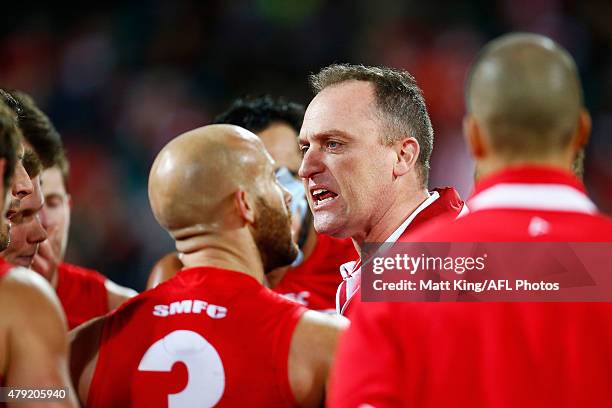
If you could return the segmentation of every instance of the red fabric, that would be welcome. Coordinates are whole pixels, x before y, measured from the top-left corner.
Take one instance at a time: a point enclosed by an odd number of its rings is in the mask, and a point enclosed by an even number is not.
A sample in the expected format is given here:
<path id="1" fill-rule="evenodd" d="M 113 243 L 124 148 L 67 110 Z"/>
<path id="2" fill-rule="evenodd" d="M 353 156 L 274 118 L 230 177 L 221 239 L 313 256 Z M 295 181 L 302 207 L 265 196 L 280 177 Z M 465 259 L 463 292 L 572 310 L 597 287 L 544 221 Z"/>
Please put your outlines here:
<path id="1" fill-rule="evenodd" d="M 435 220 L 436 222 L 445 223 L 449 222 L 457 218 L 464 205 L 464 201 L 460 197 L 457 191 L 451 187 L 437 188 L 433 190 L 438 192 L 440 197 L 418 214 L 397 241 L 400 242 L 405 240 L 419 229 Z"/>
<path id="2" fill-rule="evenodd" d="M 609 382 L 612 369 L 612 303 L 586 303 L 359 303 L 352 314 L 352 325 L 341 342 L 331 383 L 330 407 L 356 407 L 366 403 L 378 407 L 418 406 L 423 407 L 457 406 L 484 407 L 612 407 L 612 389 Z M 489 208 L 477 211 L 471 208 L 472 213 L 451 223 L 431 225 L 410 238 L 415 241 L 429 242 L 476 241 L 525 241 L 612 242 L 612 221 L 598 214 L 532 209 Z M 476 187 L 476 195 L 502 183 L 536 183 L 566 185 L 578 192 L 584 191 L 573 176 L 552 169 L 522 168 L 509 170 L 485 180 Z M 529 220 L 538 216 L 550 225 L 546 234 L 535 236 L 529 233 Z"/>
<path id="3" fill-rule="evenodd" d="M 434 221 L 446 224 L 457 218 L 463 208 L 464 204 L 456 190 L 450 187 L 433 189 L 439 193 L 440 197 L 423 210 L 414 218 L 410 224 L 398 239 L 398 242 L 407 241 L 412 234 Z M 338 289 L 340 311 L 344 309 L 342 314 L 350 318 L 354 304 L 361 301 L 360 272 L 356 269 L 354 279 L 356 279 L 355 288 L 351 295 L 347 297 L 347 291 L 344 286 L 347 283 L 343 281 Z"/>
<path id="4" fill-rule="evenodd" d="M 224 407 L 251 406 L 272 407 L 295 406 L 296 402 L 289 385 L 288 372 L 288 355 L 293 332 L 305 308 L 270 291 L 251 277 L 238 272 L 207 267 L 183 269 L 173 278 L 131 299 L 109 315 L 104 326 L 98 360 L 88 398 L 88 407 L 167 407 L 169 398 L 184 398 L 180 406 L 214 406 Z M 164 317 L 153 314 L 174 302 L 187 308 Z M 169 338 L 181 334 L 180 351 L 174 351 Z M 147 364 L 157 367 L 166 362 L 166 369 L 152 370 Z M 220 400 L 207 401 L 215 392 L 219 392 Z M 222 371 L 215 371 L 215 362 L 222 364 Z"/>
<path id="5" fill-rule="evenodd" d="M 318 235 L 316 245 L 311 255 L 295 268 L 290 268 L 279 283 L 272 290 L 296 301 L 311 309 L 321 311 L 335 311 L 335 297 L 338 286 L 343 280 L 339 272 L 340 265 L 358 257 L 351 239 L 338 239 L 323 235 Z"/>
<path id="6" fill-rule="evenodd" d="M 11 264 L 4 259 L 5 258 L 0 257 L 0 278 L 4 277 L 2 276 L 4 275 L 14 267 L 15 266 Z"/>
<path id="7" fill-rule="evenodd" d="M 61 263 L 58 268 L 58 279 L 56 291 L 62 305 L 68 321 L 69 330 L 91 319 L 108 313 L 108 295 L 105 287 L 106 277 L 96 271 L 65 263 Z"/>

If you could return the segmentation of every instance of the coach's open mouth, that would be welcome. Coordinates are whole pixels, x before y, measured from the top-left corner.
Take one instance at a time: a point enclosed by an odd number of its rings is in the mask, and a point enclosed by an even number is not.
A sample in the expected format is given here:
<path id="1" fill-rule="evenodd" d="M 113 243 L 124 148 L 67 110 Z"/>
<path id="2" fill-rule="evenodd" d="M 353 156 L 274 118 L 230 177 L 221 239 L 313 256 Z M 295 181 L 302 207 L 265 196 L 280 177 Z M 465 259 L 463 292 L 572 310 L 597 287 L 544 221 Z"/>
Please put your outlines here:
<path id="1" fill-rule="evenodd" d="M 335 199 L 339 195 L 334 192 L 324 188 L 315 188 L 311 190 L 312 199 L 314 206 L 317 207 L 321 206 Z"/>

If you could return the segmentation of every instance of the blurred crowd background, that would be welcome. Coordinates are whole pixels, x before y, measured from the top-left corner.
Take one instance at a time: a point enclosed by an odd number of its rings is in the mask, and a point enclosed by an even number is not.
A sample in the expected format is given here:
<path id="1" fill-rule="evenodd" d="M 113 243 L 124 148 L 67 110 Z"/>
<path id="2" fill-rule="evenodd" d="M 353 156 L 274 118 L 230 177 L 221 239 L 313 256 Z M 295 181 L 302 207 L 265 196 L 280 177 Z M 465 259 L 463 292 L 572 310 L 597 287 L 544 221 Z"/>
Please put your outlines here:
<path id="1" fill-rule="evenodd" d="M 585 89 L 585 101 L 593 116 L 594 130 L 587 154 L 585 182 L 592 196 L 603 212 L 612 212 L 612 1 L 511 0 L 489 1 L 296 0 L 166 1 L 147 0 L 130 3 L 76 3 L 65 9 L 52 2 L 37 6 L 27 2 L 11 4 L 11 10 L 4 10 L 0 32 L 0 86 L 28 91 L 55 124 L 65 140 L 71 165 L 70 191 L 73 199 L 73 214 L 67 260 L 99 270 L 117 282 L 141 290 L 152 263 L 173 247 L 168 235 L 154 222 L 147 200 L 147 173 L 157 152 L 169 140 L 184 131 L 206 124 L 237 96 L 269 93 L 307 104 L 311 97 L 306 76 L 333 62 L 376 64 L 406 69 L 416 77 L 424 92 L 436 135 L 430 186 L 455 185 L 464 197 L 470 193 L 473 169 L 461 136 L 461 122 L 464 111 L 463 86 L 467 69 L 480 47 L 490 39 L 508 31 L 529 31 L 548 35 L 566 47 L 577 61 Z"/>

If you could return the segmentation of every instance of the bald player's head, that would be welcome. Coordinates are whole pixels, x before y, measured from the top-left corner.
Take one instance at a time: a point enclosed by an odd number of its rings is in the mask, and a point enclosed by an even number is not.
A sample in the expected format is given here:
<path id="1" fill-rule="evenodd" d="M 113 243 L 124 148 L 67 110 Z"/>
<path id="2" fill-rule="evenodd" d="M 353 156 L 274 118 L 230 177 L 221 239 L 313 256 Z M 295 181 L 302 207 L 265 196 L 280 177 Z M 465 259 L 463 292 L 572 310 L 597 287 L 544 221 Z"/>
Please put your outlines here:
<path id="1" fill-rule="evenodd" d="M 466 89 L 468 116 L 476 122 L 486 143 L 494 154 L 507 159 L 536 159 L 566 152 L 578 134 L 587 132 L 577 144 L 574 154 L 583 145 L 590 130 L 590 121 L 583 107 L 582 90 L 575 63 L 567 51 L 547 37 L 533 34 L 514 33 L 503 36 L 487 44 L 470 71 Z"/>
<path id="2" fill-rule="evenodd" d="M 174 139 L 165 146 L 154 161 L 149 178 L 149 198 L 155 218 L 178 242 L 197 235 L 219 236 L 233 230 L 248 229 L 260 252 L 266 271 L 290 263 L 296 256 L 297 250 L 291 240 L 290 215 L 287 202 L 289 195 L 278 183 L 274 171 L 274 163 L 258 137 L 245 129 L 231 125 L 210 125 L 187 132 Z"/>

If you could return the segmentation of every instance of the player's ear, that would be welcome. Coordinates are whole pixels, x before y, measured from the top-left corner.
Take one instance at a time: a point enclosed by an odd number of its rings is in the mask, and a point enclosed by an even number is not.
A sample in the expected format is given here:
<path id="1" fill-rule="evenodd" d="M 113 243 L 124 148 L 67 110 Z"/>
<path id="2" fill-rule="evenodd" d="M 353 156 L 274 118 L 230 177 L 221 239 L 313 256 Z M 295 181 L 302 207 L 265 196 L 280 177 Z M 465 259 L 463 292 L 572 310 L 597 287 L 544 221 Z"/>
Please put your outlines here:
<path id="1" fill-rule="evenodd" d="M 574 150 L 577 152 L 583 149 L 586 145 L 589 139 L 591 133 L 592 125 L 591 117 L 589 113 L 586 109 L 582 109 L 579 116 L 577 126 L 576 133 L 574 137 L 572 142 Z"/>
<path id="2" fill-rule="evenodd" d="M 474 116 L 469 114 L 464 117 L 463 122 L 463 129 L 464 137 L 470 153 L 474 159 L 481 159 L 485 156 L 486 152 L 485 145 L 481 128 L 479 124 Z"/>
<path id="3" fill-rule="evenodd" d="M 397 159 L 394 165 L 393 172 L 393 176 L 398 177 L 404 175 L 414 168 L 420 152 L 420 147 L 417 140 L 413 137 L 407 137 L 396 144 Z"/>
<path id="4" fill-rule="evenodd" d="M 238 190 L 235 194 L 235 202 L 240 218 L 244 220 L 245 223 L 252 224 L 255 222 L 255 209 L 254 204 L 251 197 L 252 195 L 247 192 L 243 190 Z"/>

